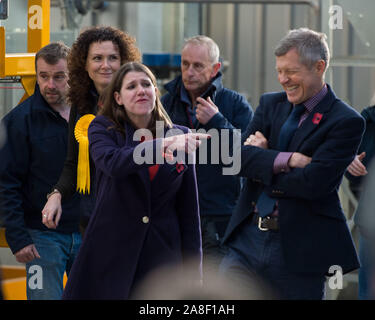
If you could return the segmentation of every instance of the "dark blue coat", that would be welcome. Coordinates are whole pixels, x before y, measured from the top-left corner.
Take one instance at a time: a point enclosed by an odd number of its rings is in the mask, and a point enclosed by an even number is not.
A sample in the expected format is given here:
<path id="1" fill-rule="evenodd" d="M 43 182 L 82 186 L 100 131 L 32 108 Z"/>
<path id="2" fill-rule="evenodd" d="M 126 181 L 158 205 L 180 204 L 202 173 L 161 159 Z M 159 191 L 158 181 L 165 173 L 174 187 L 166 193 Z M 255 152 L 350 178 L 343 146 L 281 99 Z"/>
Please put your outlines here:
<path id="1" fill-rule="evenodd" d="M 375 154 L 375 106 L 371 106 L 364 109 L 361 114 L 364 118 L 366 122 L 366 129 L 358 151 L 358 155 L 364 151 L 366 152 L 366 155 L 362 162 L 368 169 L 370 163 L 373 158 Z M 348 172 L 346 172 L 346 176 L 350 182 L 350 186 L 354 194 L 359 198 L 361 192 L 363 187 L 362 181 L 364 177 L 362 176 L 357 177 L 352 175 Z"/>
<path id="2" fill-rule="evenodd" d="M 369 165 L 374 163 L 373 159 L 375 155 L 375 106 L 371 106 L 364 109 L 361 114 L 364 118 L 366 122 L 366 129 L 358 151 L 358 155 L 359 154 L 366 151 L 366 155 L 362 162 L 366 167 L 368 171 L 371 166 Z M 367 222 L 363 220 L 363 215 L 366 209 L 360 198 L 364 188 L 365 182 L 368 178 L 368 176 L 358 176 L 360 177 L 353 176 L 348 172 L 346 172 L 346 176 L 350 182 L 350 187 L 352 191 L 360 202 L 354 220 L 356 224 L 360 227 L 361 232 L 369 234 L 369 230 L 366 230 Z"/>
<path id="3" fill-rule="evenodd" d="M 295 168 L 287 173 L 273 174 L 273 164 L 278 153 L 277 148 L 280 129 L 290 113 L 292 106 L 288 101 L 285 92 L 264 94 L 244 138 L 258 130 L 262 132 L 268 140 L 269 149 L 247 146 L 242 146 L 241 157 L 242 166 L 240 175 L 248 178 L 238 204 L 229 224 L 223 241 L 230 244 L 235 234 L 241 230 L 240 225 L 246 221 L 265 185 L 270 196 L 278 199 L 279 209 L 279 220 L 282 248 L 286 263 L 291 272 L 305 273 L 314 272 L 325 274 L 332 265 L 340 265 L 344 273 L 360 267 L 356 252 L 337 193 L 345 171 L 357 152 L 365 126 L 363 118 L 353 109 L 336 97 L 329 86 L 329 91 L 296 132 L 287 151 L 298 152 L 313 158 L 311 163 L 304 168 Z M 316 121 L 316 113 L 321 113 L 321 121 Z"/>
<path id="4" fill-rule="evenodd" d="M 68 124 L 66 120 L 61 117 L 59 113 L 53 110 L 44 99 L 41 94 L 38 85 L 36 85 L 34 94 L 12 110 L 4 117 L 3 122 L 7 135 L 7 142 L 0 151 L 0 204 L 2 212 L 2 219 L 6 228 L 6 235 L 7 241 L 13 253 L 18 251 L 33 242 L 26 230 L 28 228 L 53 231 L 42 224 L 42 210 L 47 200 L 46 196 L 51 190 L 53 185 L 57 182 L 62 170 L 67 151 L 67 142 Z M 79 232 L 79 197 L 77 193 L 68 201 L 64 201 L 62 205 L 62 216 L 56 231 L 67 233 Z"/>
<path id="5" fill-rule="evenodd" d="M 252 118 L 253 114 L 251 107 L 244 97 L 238 93 L 229 89 L 223 87 L 222 80 L 222 74 L 219 72 L 210 85 L 206 92 L 211 92 L 211 98 L 220 111 L 204 126 L 197 121 L 191 124 L 188 114 L 188 108 L 191 108 L 191 102 L 187 95 L 186 91 L 183 87 L 181 75 L 164 86 L 168 92 L 162 98 L 162 103 L 173 123 L 189 127 L 193 129 L 204 129 L 208 131 L 212 129 L 225 129 L 229 130 L 238 129 L 244 131 L 247 127 Z M 239 196 L 241 187 L 240 177 L 233 175 L 223 175 L 223 166 L 219 159 L 213 159 L 211 163 L 211 141 L 207 142 L 207 159 L 208 164 L 196 163 L 199 197 L 200 213 L 202 216 L 209 215 L 231 215 Z M 197 150 L 197 159 L 199 159 L 200 150 L 206 150 L 203 145 Z M 180 92 L 185 92 L 183 97 Z M 205 96 L 204 92 L 201 96 Z"/>
<path id="6" fill-rule="evenodd" d="M 96 116 L 89 128 L 90 152 L 97 171 L 97 198 L 95 208 L 86 231 L 81 248 L 70 273 L 63 297 L 67 299 L 127 299 L 132 292 L 133 287 L 149 272 L 159 266 L 167 264 L 175 264 L 179 265 L 193 257 L 196 258 L 195 266 L 198 280 L 201 272 L 201 241 L 197 189 L 194 165 L 184 165 L 184 170 L 180 172 L 176 169 L 176 165 L 160 165 L 159 170 L 153 181 L 149 179 L 148 164 L 139 165 L 134 162 L 133 153 L 139 142 L 133 140 L 134 129 L 130 125 L 126 125 L 126 137 L 114 129 L 106 129 L 113 125 L 103 116 Z M 148 150 L 156 151 L 156 140 L 143 142 Z M 178 127 L 187 133 L 188 128 Z"/>

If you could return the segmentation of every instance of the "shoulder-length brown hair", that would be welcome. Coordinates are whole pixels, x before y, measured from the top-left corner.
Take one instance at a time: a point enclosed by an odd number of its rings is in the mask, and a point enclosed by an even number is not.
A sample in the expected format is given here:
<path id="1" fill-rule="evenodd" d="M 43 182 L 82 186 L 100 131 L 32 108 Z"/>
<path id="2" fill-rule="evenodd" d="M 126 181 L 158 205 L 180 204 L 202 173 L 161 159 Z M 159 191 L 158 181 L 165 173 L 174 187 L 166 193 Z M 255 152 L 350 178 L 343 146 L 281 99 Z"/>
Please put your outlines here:
<path id="1" fill-rule="evenodd" d="M 123 105 L 119 105 L 114 97 L 115 92 L 120 92 L 126 74 L 132 71 L 137 72 L 144 72 L 151 81 L 154 86 L 157 87 L 156 79 L 150 69 L 141 63 L 137 62 L 128 62 L 121 67 L 112 78 L 112 80 L 103 93 L 102 100 L 103 104 L 98 113 L 99 115 L 103 115 L 110 119 L 114 124 L 113 128 L 125 134 L 124 122 L 134 125 L 128 116 Z M 156 127 L 156 121 L 163 121 L 165 127 L 170 128 L 172 127 L 172 123 L 160 100 L 160 93 L 157 91 L 154 109 L 153 109 L 150 123 L 148 128 L 153 134 L 155 137 Z"/>
<path id="2" fill-rule="evenodd" d="M 136 47 L 134 38 L 128 34 L 118 29 L 108 26 L 93 26 L 95 27 L 90 27 L 81 32 L 80 34 L 73 44 L 68 57 L 68 64 L 69 78 L 68 83 L 70 87 L 68 94 L 68 99 L 72 106 L 74 106 L 78 109 L 78 113 L 83 114 L 89 113 L 94 108 L 90 91 L 94 88 L 93 83 L 86 70 L 86 62 L 90 45 L 96 42 L 111 41 L 118 47 L 121 61 L 121 64 L 131 61 L 141 61 L 141 55 L 139 49 Z"/>

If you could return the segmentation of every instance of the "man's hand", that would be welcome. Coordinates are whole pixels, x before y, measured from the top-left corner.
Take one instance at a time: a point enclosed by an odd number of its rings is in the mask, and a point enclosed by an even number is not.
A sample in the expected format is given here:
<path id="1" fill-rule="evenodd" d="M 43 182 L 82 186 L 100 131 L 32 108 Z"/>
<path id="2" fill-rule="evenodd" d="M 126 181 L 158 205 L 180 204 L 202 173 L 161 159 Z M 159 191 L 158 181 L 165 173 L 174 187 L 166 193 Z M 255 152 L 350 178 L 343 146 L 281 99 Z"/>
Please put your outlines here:
<path id="1" fill-rule="evenodd" d="M 204 125 L 208 123 L 215 114 L 219 112 L 218 108 L 212 101 L 210 97 L 206 98 L 208 99 L 206 100 L 200 97 L 196 99 L 198 103 L 196 107 L 196 117 L 199 122 Z"/>
<path id="2" fill-rule="evenodd" d="M 268 149 L 268 141 L 260 131 L 256 131 L 255 134 L 251 134 L 246 140 L 243 145 L 247 145 L 259 147 L 264 149 Z"/>
<path id="3" fill-rule="evenodd" d="M 56 229 L 58 225 L 62 213 L 61 200 L 61 195 L 59 192 L 51 195 L 45 205 L 42 211 L 42 223 L 47 227 L 51 229 Z"/>
<path id="4" fill-rule="evenodd" d="M 360 153 L 362 154 L 357 155 L 350 165 L 349 165 L 347 169 L 350 174 L 354 176 L 363 176 L 368 174 L 366 173 L 368 173 L 366 168 L 361 161 L 362 161 L 366 154 L 365 152 Z"/>
<path id="5" fill-rule="evenodd" d="M 296 152 L 294 152 L 290 158 L 288 162 L 288 166 L 291 168 L 303 168 L 307 166 L 307 165 L 311 163 L 312 158 L 304 155 L 300 153 Z"/>
<path id="6" fill-rule="evenodd" d="M 15 253 L 15 255 L 17 262 L 22 263 L 27 263 L 31 261 L 36 258 L 40 258 L 40 256 L 34 244 L 31 244 L 27 246 Z"/>

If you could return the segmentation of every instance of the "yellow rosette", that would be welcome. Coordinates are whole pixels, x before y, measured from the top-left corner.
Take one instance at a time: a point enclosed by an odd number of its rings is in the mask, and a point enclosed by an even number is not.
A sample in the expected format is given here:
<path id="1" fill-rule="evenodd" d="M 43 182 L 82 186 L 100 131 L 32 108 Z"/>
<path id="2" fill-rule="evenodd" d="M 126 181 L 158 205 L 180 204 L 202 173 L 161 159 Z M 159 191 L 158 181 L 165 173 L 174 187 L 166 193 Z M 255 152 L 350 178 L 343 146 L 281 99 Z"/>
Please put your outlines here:
<path id="1" fill-rule="evenodd" d="M 77 173 L 77 191 L 81 193 L 81 194 L 90 193 L 90 174 L 89 151 L 88 128 L 91 122 L 96 116 L 92 114 L 86 114 L 79 119 L 76 124 L 74 132 L 76 139 L 79 144 L 78 160 Z"/>

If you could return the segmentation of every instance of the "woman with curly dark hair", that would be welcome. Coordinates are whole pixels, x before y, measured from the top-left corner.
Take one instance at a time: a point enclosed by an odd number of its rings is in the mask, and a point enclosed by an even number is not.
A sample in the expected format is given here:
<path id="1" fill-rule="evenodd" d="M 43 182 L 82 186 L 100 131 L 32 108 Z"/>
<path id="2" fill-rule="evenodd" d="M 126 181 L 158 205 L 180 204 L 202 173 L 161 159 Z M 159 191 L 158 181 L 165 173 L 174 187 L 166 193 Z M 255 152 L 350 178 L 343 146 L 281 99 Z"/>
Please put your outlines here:
<path id="1" fill-rule="evenodd" d="M 58 182 L 47 196 L 48 200 L 42 211 L 42 221 L 49 228 L 56 228 L 61 216 L 61 201 L 70 197 L 78 190 L 81 194 L 81 230 L 84 231 L 95 203 L 95 170 L 94 165 L 88 153 L 88 147 L 87 130 L 89 122 L 94 118 L 98 110 L 99 97 L 110 82 L 114 73 L 125 63 L 131 61 L 141 61 L 141 54 L 135 43 L 135 39 L 126 33 L 113 27 L 105 26 L 98 27 L 94 26 L 82 31 L 73 44 L 68 58 L 69 86 L 68 98 L 71 106 L 69 125 L 68 153 L 62 173 Z"/>

